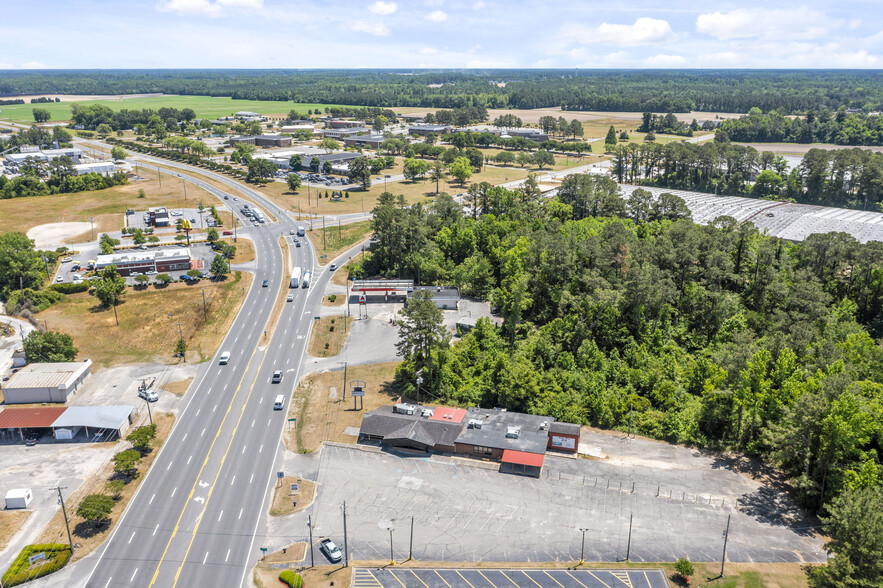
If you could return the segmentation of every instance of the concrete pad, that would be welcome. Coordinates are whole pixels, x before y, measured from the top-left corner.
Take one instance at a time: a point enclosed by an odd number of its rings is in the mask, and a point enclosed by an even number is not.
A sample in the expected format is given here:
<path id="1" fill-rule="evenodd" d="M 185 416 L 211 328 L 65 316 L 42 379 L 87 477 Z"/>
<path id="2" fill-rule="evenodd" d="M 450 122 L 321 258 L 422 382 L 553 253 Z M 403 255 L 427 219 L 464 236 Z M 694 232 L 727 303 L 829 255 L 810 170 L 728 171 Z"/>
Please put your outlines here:
<path id="1" fill-rule="evenodd" d="M 62 222 L 60 223 L 51 223 L 40 225 L 33 227 L 27 231 L 27 237 L 34 240 L 36 249 L 54 249 L 63 245 L 67 241 L 76 236 L 90 230 L 91 224 L 88 222 Z"/>

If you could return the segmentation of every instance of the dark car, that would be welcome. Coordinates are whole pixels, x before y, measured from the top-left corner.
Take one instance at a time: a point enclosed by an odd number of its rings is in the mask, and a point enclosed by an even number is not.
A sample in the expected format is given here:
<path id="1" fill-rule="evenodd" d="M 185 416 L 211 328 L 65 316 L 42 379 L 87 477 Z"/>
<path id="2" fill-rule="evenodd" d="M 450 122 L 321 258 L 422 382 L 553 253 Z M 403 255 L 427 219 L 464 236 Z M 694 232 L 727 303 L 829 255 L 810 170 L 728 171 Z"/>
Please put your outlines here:
<path id="1" fill-rule="evenodd" d="M 299 241 L 295 243 L 296 248 L 297 247 L 301 247 L 301 243 Z"/>
<path id="2" fill-rule="evenodd" d="M 265 279 L 262 284 L 263 287 L 268 287 L 269 283 L 269 281 Z"/>

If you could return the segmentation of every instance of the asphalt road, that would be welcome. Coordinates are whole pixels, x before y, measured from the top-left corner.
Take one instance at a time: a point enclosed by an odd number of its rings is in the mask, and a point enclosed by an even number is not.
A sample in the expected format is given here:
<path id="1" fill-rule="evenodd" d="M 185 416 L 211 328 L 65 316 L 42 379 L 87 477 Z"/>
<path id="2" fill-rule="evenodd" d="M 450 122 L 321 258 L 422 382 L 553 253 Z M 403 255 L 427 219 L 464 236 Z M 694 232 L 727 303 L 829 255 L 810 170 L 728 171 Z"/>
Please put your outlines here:
<path id="1" fill-rule="evenodd" d="M 154 162 L 221 180 L 232 189 L 228 193 L 246 195 L 270 211 L 280 220 L 265 227 L 248 229 L 256 246 L 255 281 L 219 352 L 231 352 L 229 365 L 220 366 L 216 357 L 202 367 L 176 425 L 147 476 L 105 545 L 91 557 L 95 564 L 84 569 L 88 577 L 74 578 L 75 584 L 107 588 L 115 586 L 240 586 L 259 555 L 252 541 L 275 475 L 274 465 L 287 412 L 287 404 L 297 382 L 313 316 L 318 314 L 322 293 L 332 272 L 314 271 L 311 289 L 294 289 L 294 302 L 286 302 L 272 339 L 264 349 L 258 345 L 283 279 L 287 285 L 288 268 L 283 268 L 277 238 L 300 224 L 258 193 L 215 174 L 140 155 L 141 162 Z M 289 248 L 292 266 L 314 267 L 315 253 L 307 238 L 302 248 Z M 185 179 L 223 199 L 225 192 L 199 179 L 185 175 Z M 286 410 L 273 410 L 273 398 L 280 393 L 286 397 Z M 285 372 L 281 384 L 271 384 L 271 375 L 276 369 Z M 266 278 L 270 286 L 260 286 Z"/>

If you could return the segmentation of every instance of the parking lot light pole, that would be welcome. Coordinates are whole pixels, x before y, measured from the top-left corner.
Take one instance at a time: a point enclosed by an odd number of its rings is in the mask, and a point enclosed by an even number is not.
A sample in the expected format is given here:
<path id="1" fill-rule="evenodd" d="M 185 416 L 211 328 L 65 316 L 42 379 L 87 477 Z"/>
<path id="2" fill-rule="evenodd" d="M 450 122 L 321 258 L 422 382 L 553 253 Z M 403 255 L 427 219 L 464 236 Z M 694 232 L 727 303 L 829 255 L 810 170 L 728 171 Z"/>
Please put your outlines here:
<path id="1" fill-rule="evenodd" d="M 394 530 L 393 526 L 390 526 L 388 530 L 389 530 L 390 538 L 390 565 L 393 566 L 395 565 L 395 562 L 393 550 L 393 530 Z"/>
<path id="2" fill-rule="evenodd" d="M 581 550 L 579 563 L 581 566 L 584 562 L 584 551 L 585 537 L 585 533 L 589 530 L 586 528 L 580 528 L 581 534 L 582 532 Z"/>
<path id="3" fill-rule="evenodd" d="M 90 217 L 91 228 L 90 229 L 91 233 L 91 237 L 90 241 L 94 241 L 94 216 L 92 217 Z"/>

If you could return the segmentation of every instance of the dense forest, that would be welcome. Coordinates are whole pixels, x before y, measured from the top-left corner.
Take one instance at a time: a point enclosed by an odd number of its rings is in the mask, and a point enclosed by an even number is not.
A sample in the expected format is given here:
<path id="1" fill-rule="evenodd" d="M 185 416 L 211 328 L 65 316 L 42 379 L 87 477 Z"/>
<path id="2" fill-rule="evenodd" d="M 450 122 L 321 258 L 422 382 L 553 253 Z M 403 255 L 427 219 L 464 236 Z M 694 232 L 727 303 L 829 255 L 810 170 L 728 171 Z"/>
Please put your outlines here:
<path id="1" fill-rule="evenodd" d="M 765 114 L 758 108 L 752 108 L 747 115 L 736 119 L 726 119 L 720 125 L 719 132 L 731 141 L 750 142 L 835 143 L 842 145 L 862 145 L 866 146 L 883 145 L 883 116 L 860 113 L 848 113 L 846 106 L 841 106 L 836 112 L 832 113 L 826 109 L 814 109 L 807 111 L 805 118 L 797 117 L 792 118 L 784 116 L 774 110 Z"/>
<path id="2" fill-rule="evenodd" d="M 836 150 L 810 149 L 804 156 L 800 165 L 788 171 L 788 164 L 782 157 L 770 152 L 759 152 L 751 147 L 717 141 L 698 144 L 681 142 L 662 145 L 653 143 L 619 145 L 615 147 L 612 174 L 621 182 L 650 185 L 728 195 L 747 196 L 792 201 L 800 203 L 867 210 L 880 210 L 883 203 L 883 154 L 857 148 Z"/>
<path id="3" fill-rule="evenodd" d="M 491 108 L 519 108 L 562 107 L 569 110 L 684 112 L 692 110 L 747 113 L 752 107 L 789 114 L 820 108 L 836 110 L 841 106 L 878 111 L 883 103 L 883 73 L 878 71 L 676 70 L 479 70 L 465 71 L 379 70 L 43 70 L 5 72 L 0 84 L 0 97 L 44 93 L 81 94 L 105 94 L 164 93 L 363 106 L 449 108 L 476 106 Z"/>
<path id="4" fill-rule="evenodd" d="M 484 185 L 473 187 L 467 211 L 444 193 L 429 205 L 406 206 L 404 198 L 385 192 L 374 210 L 372 255 L 354 269 L 354 274 L 414 278 L 425 284 L 457 284 L 465 295 L 488 300 L 503 318 L 500 327 L 486 319 L 452 346 L 442 328 L 422 354 L 406 354 L 395 379 L 399 392 L 414 395 L 415 371 L 423 370 L 422 395 L 438 401 L 548 414 L 564 421 L 623 429 L 632 421 L 640 434 L 686 444 L 743 451 L 773 462 L 792 478 L 801 503 L 817 510 L 845 491 L 873 487 L 881 483 L 880 451 L 883 447 L 883 352 L 875 339 L 883 334 L 883 242 L 859 243 L 844 233 L 813 235 L 801 244 L 762 235 L 753 225 L 724 216 L 707 226 L 694 225 L 680 199 L 670 195 L 656 201 L 643 189 L 624 199 L 610 178 L 582 175 L 570 177 L 559 198 L 547 201 L 530 189 L 514 191 Z"/>

